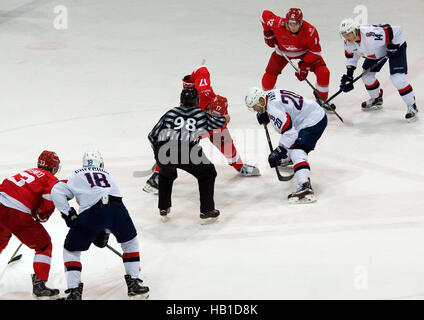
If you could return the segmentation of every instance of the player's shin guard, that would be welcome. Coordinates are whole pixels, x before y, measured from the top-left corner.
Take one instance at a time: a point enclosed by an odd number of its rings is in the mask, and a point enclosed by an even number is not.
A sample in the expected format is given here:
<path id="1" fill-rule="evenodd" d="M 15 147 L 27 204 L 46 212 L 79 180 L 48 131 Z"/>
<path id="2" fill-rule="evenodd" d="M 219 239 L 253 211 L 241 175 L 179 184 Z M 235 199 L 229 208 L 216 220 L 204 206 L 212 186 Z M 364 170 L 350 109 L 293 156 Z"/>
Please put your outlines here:
<path id="1" fill-rule="evenodd" d="M 262 86 L 263 90 L 267 91 L 268 90 L 272 90 L 275 86 L 277 80 L 277 76 L 267 72 L 263 75 L 262 80 Z"/>
<path id="2" fill-rule="evenodd" d="M 76 288 L 80 285 L 81 279 L 82 263 L 81 265 L 80 259 L 81 251 L 69 251 L 64 248 L 63 255 L 66 276 L 68 289 Z"/>
<path id="3" fill-rule="evenodd" d="M 310 170 L 310 166 L 309 166 L 307 153 L 304 150 L 300 149 L 293 149 L 290 153 L 290 157 L 292 161 L 294 166 L 293 167 L 298 185 L 300 186 L 309 181 Z"/>
<path id="4" fill-rule="evenodd" d="M 140 259 L 139 244 L 137 236 L 132 239 L 128 241 L 121 244 L 123 252 L 123 261 L 126 274 L 130 275 L 133 278 L 138 278 L 139 274 L 140 266 Z"/>
<path id="5" fill-rule="evenodd" d="M 324 65 L 317 67 L 314 71 L 317 79 L 316 84 L 316 88 L 319 93 L 320 93 L 324 100 L 327 100 L 328 96 L 329 88 L 330 73 L 328 69 L 325 65 Z"/>
<path id="6" fill-rule="evenodd" d="M 47 281 L 48 280 L 51 262 L 52 245 L 50 242 L 49 244 L 42 248 L 36 251 L 33 262 L 33 267 L 36 278 L 43 281 Z"/>
<path id="7" fill-rule="evenodd" d="M 375 72 L 368 72 L 362 76 L 362 80 L 369 95 L 370 95 L 371 99 L 375 99 L 379 97 L 380 93 L 380 84 L 378 80 L 377 80 L 375 76 Z"/>
<path id="8" fill-rule="evenodd" d="M 215 133 L 209 137 L 214 146 L 219 149 L 224 156 L 227 160 L 230 165 L 239 171 L 243 166 L 243 161 L 238 153 L 228 128 L 227 128 Z"/>
<path id="9" fill-rule="evenodd" d="M 409 83 L 406 77 L 406 74 L 402 73 L 402 74 L 398 73 L 390 76 L 391 80 L 393 84 L 397 89 L 399 93 L 399 94 L 404 101 L 407 106 L 412 106 L 415 102 L 415 97 L 414 92 L 412 87 Z"/>

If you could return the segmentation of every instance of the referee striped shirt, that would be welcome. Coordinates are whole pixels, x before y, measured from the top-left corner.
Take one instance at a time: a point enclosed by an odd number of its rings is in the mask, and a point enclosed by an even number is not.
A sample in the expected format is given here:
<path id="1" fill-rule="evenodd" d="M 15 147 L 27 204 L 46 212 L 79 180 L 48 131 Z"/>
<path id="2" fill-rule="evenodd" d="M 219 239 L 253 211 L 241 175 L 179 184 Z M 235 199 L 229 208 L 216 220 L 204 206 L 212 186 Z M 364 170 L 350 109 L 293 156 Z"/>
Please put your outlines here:
<path id="1" fill-rule="evenodd" d="M 191 146 L 198 145 L 201 136 L 212 130 L 222 128 L 226 122 L 226 118 L 222 116 L 219 117 L 213 116 L 197 107 L 187 106 L 179 106 L 170 110 L 163 115 L 148 135 L 148 138 L 154 150 L 171 140 L 180 141 L 189 141 Z"/>

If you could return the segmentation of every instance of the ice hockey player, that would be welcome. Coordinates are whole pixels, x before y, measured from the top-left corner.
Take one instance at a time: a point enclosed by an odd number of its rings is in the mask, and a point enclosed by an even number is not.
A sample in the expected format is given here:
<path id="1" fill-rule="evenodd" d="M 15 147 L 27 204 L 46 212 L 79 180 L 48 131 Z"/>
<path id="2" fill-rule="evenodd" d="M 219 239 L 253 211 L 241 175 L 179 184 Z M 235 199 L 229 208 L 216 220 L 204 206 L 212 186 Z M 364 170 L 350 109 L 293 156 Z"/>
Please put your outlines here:
<path id="1" fill-rule="evenodd" d="M 199 143 L 200 137 L 212 130 L 219 129 L 229 122 L 230 117 L 227 113 L 222 116 L 213 116 L 199 108 L 199 94 L 195 88 L 183 88 L 180 97 L 180 106 L 174 108 L 165 113 L 149 134 L 148 137 L 155 155 L 156 163 L 160 166 L 159 177 L 159 197 L 158 201 L 159 213 L 165 223 L 171 207 L 171 196 L 173 183 L 177 176 L 177 169 L 181 169 L 193 175 L 198 181 L 200 197 L 200 213 L 201 225 L 216 221 L 220 213 L 215 207 L 214 200 L 214 186 L 217 173 L 214 166 L 204 154 Z"/>
<path id="2" fill-rule="evenodd" d="M 256 111 L 259 124 L 266 124 L 271 121 L 274 128 L 281 135 L 278 147 L 270 153 L 268 160 L 271 167 L 275 167 L 286 164 L 291 160 L 294 170 L 298 186 L 296 190 L 288 196 L 288 203 L 309 203 L 317 201 L 311 185 L 310 176 L 310 166 L 308 162 L 308 153 L 314 149 L 319 139 L 327 126 L 327 117 L 325 112 L 315 101 L 304 98 L 295 93 L 285 90 L 275 89 L 266 93 L 259 88 L 253 86 L 248 92 L 245 98 L 246 105 L 250 111 Z"/>
<path id="3" fill-rule="evenodd" d="M 289 59 L 301 59 L 298 63 L 298 70 L 295 74 L 299 81 L 303 81 L 307 78 L 309 71 L 315 73 L 316 77 L 316 88 L 322 98 L 314 92 L 316 101 L 328 111 L 334 109 L 334 105 L 330 107 L 323 102 L 328 98 L 330 72 L 325 63 L 322 56 L 321 47 L 318 33 L 315 27 L 303 19 L 303 14 L 300 8 L 290 8 L 284 19 L 276 15 L 272 12 L 267 10 L 263 11 L 261 19 L 263 30 L 265 43 L 270 47 L 275 49 L 270 58 L 265 73 L 262 78 L 262 87 L 264 91 L 275 89 L 277 78 L 288 63 L 284 55 Z"/>
<path id="4" fill-rule="evenodd" d="M 377 66 L 362 76 L 362 80 L 369 95 L 370 99 L 362 103 L 362 110 L 366 111 L 380 109 L 383 103 L 383 91 L 380 87 L 380 83 L 376 78 L 376 73 L 380 71 L 386 60 L 380 61 L 387 55 L 389 60 L 390 74 L 391 81 L 398 91 L 405 103 L 407 107 L 405 118 L 409 121 L 416 120 L 418 110 L 416 105 L 414 92 L 406 77 L 407 71 L 407 61 L 406 50 L 407 44 L 403 37 L 401 27 L 388 24 L 380 25 L 358 25 L 353 19 L 349 18 L 342 21 L 340 27 L 340 33 L 344 39 L 345 47 L 345 55 L 347 59 L 347 72 L 342 76 L 340 88 L 345 92 L 353 91 L 353 77 L 354 71 L 361 56 L 366 59 L 361 67 L 366 70 L 373 66 L 378 62 Z"/>
<path id="5" fill-rule="evenodd" d="M 37 168 L 32 168 L 21 172 L 11 177 L 4 180 L 0 185 L 0 254 L 7 245 L 12 234 L 14 235 L 24 244 L 35 251 L 33 263 L 34 274 L 31 275 L 33 287 L 33 296 L 38 299 L 48 298 L 56 298 L 59 294 L 59 290 L 49 288 L 45 285 L 49 277 L 52 253 L 52 244 L 50 236 L 41 223 L 46 222 L 54 211 L 55 208 L 50 196 L 51 189 L 58 180 L 54 175 L 57 173 L 60 167 L 60 160 L 55 152 L 44 150 L 38 158 Z"/>
<path id="6" fill-rule="evenodd" d="M 64 291 L 69 295 L 64 300 L 82 300 L 83 285 L 81 278 L 82 265 L 80 259 L 81 251 L 87 251 L 92 243 L 99 247 L 106 247 L 110 232 L 115 236 L 123 251 L 123 262 L 126 273 L 124 277 L 128 288 L 128 297 L 135 299 L 147 298 L 149 294 L 149 289 L 139 277 L 140 256 L 139 251 L 139 244 L 135 227 L 127 210 L 122 201 L 122 197 L 115 180 L 111 174 L 104 169 L 104 163 L 100 153 L 96 151 L 87 151 L 83 157 L 83 168 L 71 172 L 66 179 L 59 182 L 54 186 L 51 192 L 52 199 L 70 229 L 65 240 L 63 254 L 68 289 Z M 79 207 L 79 215 L 67 202 L 75 197 Z"/>
<path id="7" fill-rule="evenodd" d="M 200 96 L 199 108 L 213 115 L 222 116 L 228 113 L 228 103 L 227 98 L 215 94 L 212 88 L 210 78 L 210 74 L 206 66 L 202 63 L 191 75 L 186 75 L 183 79 L 183 88 L 196 88 Z M 222 128 L 213 130 L 203 136 L 202 138 L 208 137 L 213 144 L 225 157 L 231 166 L 244 177 L 259 176 L 260 172 L 258 168 L 254 166 L 246 164 L 243 162 L 236 148 L 228 127 L 226 125 Z M 148 180 L 143 190 L 147 192 L 152 192 L 157 194 L 158 186 L 158 173 L 160 169 L 157 165 L 153 174 Z"/>

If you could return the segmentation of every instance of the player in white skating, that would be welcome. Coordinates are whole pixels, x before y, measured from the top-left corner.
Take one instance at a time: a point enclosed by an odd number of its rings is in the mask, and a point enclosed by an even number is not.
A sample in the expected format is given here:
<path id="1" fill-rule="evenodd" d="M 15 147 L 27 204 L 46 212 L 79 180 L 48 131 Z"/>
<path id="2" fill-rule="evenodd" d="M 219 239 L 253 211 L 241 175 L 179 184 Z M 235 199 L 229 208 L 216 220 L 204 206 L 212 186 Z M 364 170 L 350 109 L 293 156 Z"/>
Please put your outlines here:
<path id="1" fill-rule="evenodd" d="M 345 92 L 353 91 L 353 73 L 361 56 L 366 59 L 361 67 L 365 70 L 371 67 L 378 61 L 387 55 L 389 60 L 390 74 L 391 81 L 398 91 L 407 106 L 407 111 L 405 117 L 408 121 L 416 120 L 418 110 L 416 105 L 414 92 L 406 77 L 407 71 L 407 61 L 406 50 L 407 44 L 402 34 L 402 28 L 399 26 L 393 26 L 388 24 L 380 25 L 360 25 L 355 23 L 353 19 L 349 18 L 342 21 L 340 27 L 340 33 L 343 37 L 345 41 L 345 55 L 347 59 L 347 72 L 342 76 L 340 88 Z M 384 61 L 362 76 L 362 80 L 371 98 L 362 103 L 362 110 L 373 110 L 382 108 L 383 100 L 383 91 L 380 87 L 380 83 L 376 78 L 376 72 L 379 72 L 386 61 Z"/>
<path id="2" fill-rule="evenodd" d="M 132 298 L 148 298 L 149 288 L 143 285 L 143 281 L 139 277 L 139 267 L 140 263 L 139 244 L 135 227 L 127 210 L 122 201 L 122 197 L 114 178 L 104 168 L 103 159 L 98 151 L 85 152 L 83 159 L 83 168 L 71 172 L 66 179 L 59 182 L 52 188 L 51 195 L 54 203 L 70 229 L 65 239 L 63 255 L 68 288 L 64 293 L 68 293 L 66 300 L 82 300 L 83 284 L 81 280 L 82 265 L 80 261 L 81 251 L 87 251 L 92 243 L 99 247 L 106 247 L 110 232 L 113 234 L 121 245 L 123 252 L 123 262 L 126 273 L 125 278 L 128 288 L 128 296 Z M 67 202 L 75 197 L 79 207 L 79 215 Z"/>
<path id="3" fill-rule="evenodd" d="M 317 102 L 305 98 L 287 90 L 276 89 L 265 92 L 257 87 L 253 87 L 248 92 L 245 98 L 246 105 L 250 111 L 256 111 L 259 124 L 266 124 L 271 121 L 274 128 L 281 135 L 278 147 L 272 151 L 268 158 L 270 166 L 274 167 L 292 162 L 298 186 L 296 190 L 288 196 L 289 203 L 308 203 L 315 202 L 316 198 L 310 182 L 310 167 L 308 161 L 308 153 L 314 149 L 318 140 L 324 131 L 327 125 L 327 117 L 325 111 L 321 108 Z"/>

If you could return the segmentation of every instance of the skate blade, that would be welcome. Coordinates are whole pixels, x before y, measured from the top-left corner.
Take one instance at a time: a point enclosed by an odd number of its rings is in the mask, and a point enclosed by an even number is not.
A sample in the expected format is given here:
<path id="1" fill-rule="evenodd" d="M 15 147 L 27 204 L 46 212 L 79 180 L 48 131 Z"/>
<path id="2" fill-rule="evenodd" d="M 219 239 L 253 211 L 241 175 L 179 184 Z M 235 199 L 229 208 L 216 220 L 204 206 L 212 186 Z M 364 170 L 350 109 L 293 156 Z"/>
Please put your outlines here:
<path id="1" fill-rule="evenodd" d="M 242 174 L 240 172 L 240 176 L 244 177 L 248 177 L 261 176 L 260 172 L 256 172 L 258 173 L 254 173 Z"/>
<path id="2" fill-rule="evenodd" d="M 410 123 L 414 122 L 418 120 L 418 116 L 416 114 L 414 117 L 407 119 L 408 123 Z"/>
<path id="3" fill-rule="evenodd" d="M 151 193 L 155 195 L 159 194 L 158 193 L 158 189 L 154 188 L 147 184 L 143 187 L 143 191 L 145 191 L 147 193 Z"/>
<path id="4" fill-rule="evenodd" d="M 293 198 L 288 199 L 288 203 L 291 204 L 304 204 L 313 203 L 317 201 L 316 197 L 313 195 L 307 195 L 301 198 L 295 197 L 291 197 Z"/>
<path id="5" fill-rule="evenodd" d="M 145 293 L 145 294 L 134 295 L 132 296 L 128 295 L 128 297 L 132 300 L 145 300 L 149 298 L 149 293 Z"/>
<path id="6" fill-rule="evenodd" d="M 60 298 L 60 294 L 52 296 L 40 296 L 42 297 L 37 296 L 34 294 L 32 294 L 33 298 L 36 300 L 58 300 Z"/>
<path id="7" fill-rule="evenodd" d="M 365 107 L 361 107 L 362 109 L 362 111 L 373 111 L 382 109 L 384 107 L 381 105 L 374 105 L 376 106 L 369 107 L 363 108 Z"/>
<path id="8" fill-rule="evenodd" d="M 211 224 L 217 221 L 218 219 L 218 217 L 212 217 L 214 218 L 209 218 L 201 219 L 200 222 L 201 225 L 206 225 Z"/>
<path id="9" fill-rule="evenodd" d="M 161 216 L 161 221 L 164 223 L 168 222 L 170 219 L 168 216 Z"/>

